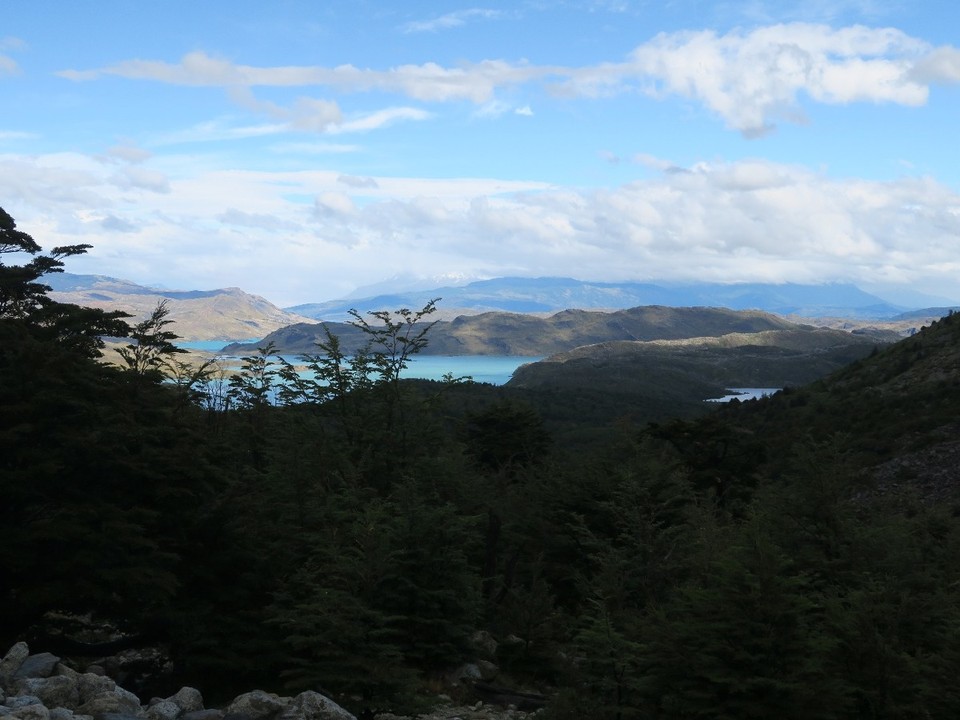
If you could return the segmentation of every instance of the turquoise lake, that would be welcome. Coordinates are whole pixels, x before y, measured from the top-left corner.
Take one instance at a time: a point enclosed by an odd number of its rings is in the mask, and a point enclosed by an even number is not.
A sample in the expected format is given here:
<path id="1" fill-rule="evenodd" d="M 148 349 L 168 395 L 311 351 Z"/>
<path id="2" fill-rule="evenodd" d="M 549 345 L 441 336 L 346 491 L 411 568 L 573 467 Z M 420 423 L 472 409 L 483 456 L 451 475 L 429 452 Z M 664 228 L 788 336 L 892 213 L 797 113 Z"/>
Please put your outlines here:
<path id="1" fill-rule="evenodd" d="M 413 358 L 401 375 L 402 378 L 415 379 L 441 380 L 448 372 L 456 378 L 469 376 L 474 382 L 501 385 L 509 381 L 513 373 L 519 366 L 542 359 L 542 357 L 510 356 L 454 356 L 418 355 Z M 282 357 L 293 365 L 302 363 L 298 356 L 287 356 Z"/>
<path id="2" fill-rule="evenodd" d="M 418 355 L 411 360 L 407 369 L 402 374 L 402 378 L 440 380 L 449 372 L 456 378 L 468 376 L 475 382 L 499 385 L 505 384 L 519 366 L 542 359 L 542 356 L 482 356 L 478 355 L 456 356 Z M 205 342 L 188 342 L 181 345 L 185 348 L 215 352 L 227 344 L 222 341 L 207 341 Z M 284 359 L 294 365 L 302 364 L 298 356 L 283 355 Z"/>

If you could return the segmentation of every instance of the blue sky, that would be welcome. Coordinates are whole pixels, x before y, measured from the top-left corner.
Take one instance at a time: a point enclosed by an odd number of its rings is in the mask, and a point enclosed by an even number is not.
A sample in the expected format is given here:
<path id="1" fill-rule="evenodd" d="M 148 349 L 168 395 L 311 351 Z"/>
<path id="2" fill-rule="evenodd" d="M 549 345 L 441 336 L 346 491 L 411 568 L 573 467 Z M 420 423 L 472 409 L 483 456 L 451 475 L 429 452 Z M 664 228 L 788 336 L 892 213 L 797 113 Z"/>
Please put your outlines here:
<path id="1" fill-rule="evenodd" d="M 960 299 L 960 6 L 951 0 L 793 0 L 736 2 L 604 0 L 489 2 L 261 2 L 100 0 L 94 3 L 4 2 L 0 32 L 0 204 L 45 247 L 86 241 L 95 248 L 67 268 L 183 290 L 238 286 L 283 305 L 341 297 L 393 277 L 398 286 L 511 275 L 617 280 L 851 282 L 890 293 L 915 291 Z"/>

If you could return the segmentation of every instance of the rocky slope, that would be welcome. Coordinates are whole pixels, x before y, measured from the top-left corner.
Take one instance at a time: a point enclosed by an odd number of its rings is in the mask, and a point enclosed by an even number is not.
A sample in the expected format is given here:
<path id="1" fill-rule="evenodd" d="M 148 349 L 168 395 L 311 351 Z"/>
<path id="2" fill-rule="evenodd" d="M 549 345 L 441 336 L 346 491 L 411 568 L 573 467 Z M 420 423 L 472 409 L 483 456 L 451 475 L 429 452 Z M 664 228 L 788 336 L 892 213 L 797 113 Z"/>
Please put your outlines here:
<path id="1" fill-rule="evenodd" d="M 170 329 L 187 341 L 220 340 L 226 342 L 239 339 L 259 338 L 283 327 L 296 323 L 312 323 L 312 319 L 282 310 L 263 298 L 249 294 L 236 287 L 206 291 L 172 291 L 145 287 L 123 280 L 103 276 L 63 274 L 46 279 L 53 289 L 49 296 L 56 301 L 107 310 L 120 310 L 132 315 L 131 323 L 144 319 L 155 309 L 158 303 L 165 300 L 170 311 L 168 318 L 174 322 Z"/>

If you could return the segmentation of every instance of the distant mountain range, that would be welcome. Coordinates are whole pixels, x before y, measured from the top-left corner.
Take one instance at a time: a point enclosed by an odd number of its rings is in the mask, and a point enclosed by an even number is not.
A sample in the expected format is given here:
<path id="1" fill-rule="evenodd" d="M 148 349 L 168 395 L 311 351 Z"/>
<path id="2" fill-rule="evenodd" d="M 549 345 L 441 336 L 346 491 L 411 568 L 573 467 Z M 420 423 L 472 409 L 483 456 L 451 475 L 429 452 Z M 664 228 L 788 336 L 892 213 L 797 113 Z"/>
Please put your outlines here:
<path id="1" fill-rule="evenodd" d="M 781 315 L 848 318 L 861 320 L 888 319 L 920 308 L 897 305 L 849 284 L 824 284 L 820 285 L 748 283 L 738 284 L 701 283 L 680 285 L 632 282 L 612 283 L 588 282 L 567 278 L 533 278 L 512 277 L 478 281 L 464 285 L 382 294 L 364 298 L 350 298 L 320 303 L 301 304 L 286 309 L 299 315 L 327 321 L 349 320 L 348 311 L 390 310 L 405 307 L 413 309 L 423 307 L 429 300 L 440 297 L 439 316 L 446 319 L 460 315 L 494 311 L 547 314 L 567 309 L 614 310 L 649 305 L 676 307 L 723 307 L 736 310 L 760 310 Z M 930 305 L 948 305 L 948 299 L 929 297 Z"/>
<path id="2" fill-rule="evenodd" d="M 186 341 L 221 340 L 225 342 L 246 339 L 260 338 L 280 328 L 297 323 L 310 323 L 316 321 L 281 309 L 261 297 L 249 294 L 237 288 L 231 288 L 203 291 L 174 291 L 146 287 L 124 280 L 98 275 L 83 275 L 62 273 L 47 275 L 43 281 L 53 289 L 50 295 L 55 301 L 108 310 L 121 310 L 130 314 L 132 323 L 144 318 L 154 310 L 159 302 L 167 300 L 170 312 L 168 317 L 174 322 L 170 329 Z"/>
<path id="3" fill-rule="evenodd" d="M 794 284 L 662 284 L 633 282 L 615 283 L 586 282 L 567 278 L 500 278 L 425 290 L 415 289 L 363 298 L 354 297 L 320 303 L 309 303 L 281 309 L 264 298 L 233 288 L 209 290 L 165 290 L 106 276 L 63 273 L 45 277 L 53 299 L 85 306 L 129 312 L 134 321 L 147 316 L 161 300 L 167 300 L 174 331 L 187 341 L 236 341 L 262 338 L 282 328 L 305 323 L 349 321 L 351 308 L 363 313 L 376 310 L 419 309 L 436 297 L 442 298 L 432 319 L 448 320 L 491 312 L 544 317 L 566 310 L 616 311 L 645 306 L 719 308 L 762 311 L 782 316 L 847 319 L 852 327 L 872 320 L 897 321 L 906 327 L 945 315 L 952 309 L 947 299 L 930 297 L 931 308 L 899 306 L 849 284 L 806 285 Z M 312 338 L 312 332 L 299 331 Z M 529 330 L 535 334 L 546 329 Z"/>

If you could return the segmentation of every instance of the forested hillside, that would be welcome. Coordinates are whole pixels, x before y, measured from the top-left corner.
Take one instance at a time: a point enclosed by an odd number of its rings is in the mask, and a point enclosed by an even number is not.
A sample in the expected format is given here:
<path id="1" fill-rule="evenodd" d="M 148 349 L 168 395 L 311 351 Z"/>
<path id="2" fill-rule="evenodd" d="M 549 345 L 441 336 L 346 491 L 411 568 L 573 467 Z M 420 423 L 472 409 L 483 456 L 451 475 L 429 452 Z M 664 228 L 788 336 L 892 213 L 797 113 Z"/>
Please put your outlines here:
<path id="1" fill-rule="evenodd" d="M 663 420 L 655 425 L 580 414 L 579 443 L 560 438 L 554 416 L 564 391 L 511 390 L 455 381 L 439 383 L 403 381 L 405 363 L 429 344 L 431 304 L 418 311 L 357 316 L 355 330 L 368 339 L 364 352 L 347 354 L 334 334 L 323 338 L 302 375 L 267 349 L 247 356 L 241 373 L 221 380 L 210 366 L 188 368 L 179 359 L 163 306 L 131 329 L 119 316 L 52 302 L 43 279 L 84 247 L 58 248 L 47 254 L 3 212 L 0 217 L 0 257 L 28 260 L 0 267 L 0 560 L 0 642 L 66 643 L 78 654 L 88 639 L 70 625 L 81 618 L 109 623 L 122 644 L 160 647 L 171 665 L 139 690 L 164 697 L 186 682 L 215 699 L 255 686 L 277 691 L 322 690 L 350 709 L 415 712 L 437 701 L 438 691 L 469 696 L 470 684 L 451 687 L 443 679 L 464 662 L 483 660 L 489 683 L 546 698 L 546 719 L 683 718 L 947 718 L 960 716 L 960 530 L 956 467 L 948 453 L 958 428 L 960 316 L 951 316 L 808 387 L 715 411 L 693 420 Z M 125 337 L 124 367 L 107 366 L 97 356 L 102 335 Z"/>
<path id="2" fill-rule="evenodd" d="M 546 317 L 500 312 L 485 313 L 432 323 L 429 347 L 422 349 L 427 354 L 450 355 L 497 355 L 542 356 L 570 350 L 579 346 L 609 341 L 630 340 L 675 339 L 722 335 L 735 332 L 759 332 L 768 330 L 797 328 L 795 324 L 771 314 L 757 311 L 734 311 L 723 308 L 673 308 L 658 306 L 644 306 L 613 312 L 566 310 Z M 352 323 L 326 323 L 322 326 L 310 324 L 295 324 L 272 333 L 258 343 L 229 345 L 223 351 L 229 354 L 248 353 L 265 344 L 272 344 L 280 354 L 313 353 L 328 329 L 339 337 L 345 349 L 351 353 L 366 342 L 366 335 Z"/>

